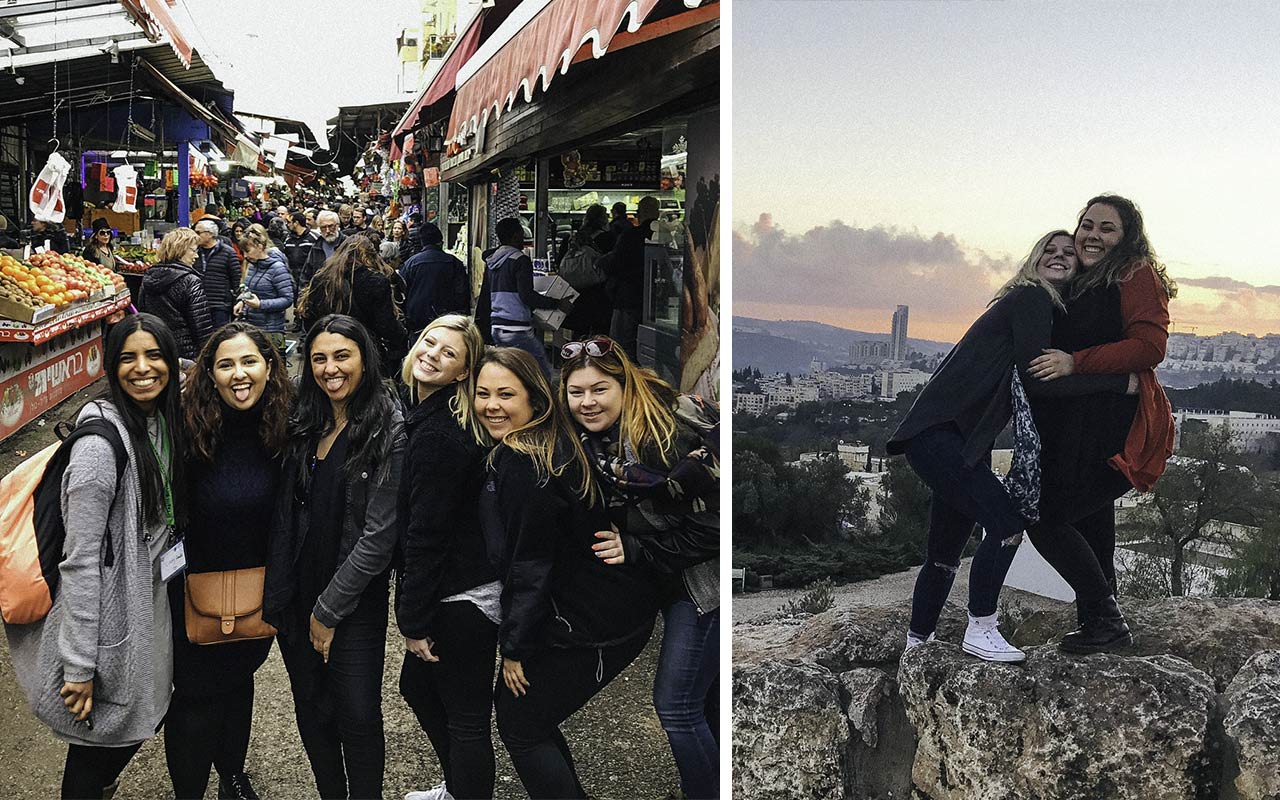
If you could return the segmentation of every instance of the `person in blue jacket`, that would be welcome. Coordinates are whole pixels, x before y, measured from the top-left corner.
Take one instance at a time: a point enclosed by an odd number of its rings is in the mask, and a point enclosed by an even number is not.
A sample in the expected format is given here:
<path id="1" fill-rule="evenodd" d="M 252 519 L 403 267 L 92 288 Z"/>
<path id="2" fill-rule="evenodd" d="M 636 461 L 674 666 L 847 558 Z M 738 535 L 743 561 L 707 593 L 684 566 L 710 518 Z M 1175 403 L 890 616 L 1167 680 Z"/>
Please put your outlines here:
<path id="1" fill-rule="evenodd" d="M 294 302 L 294 288 L 287 257 L 274 245 L 263 225 L 253 224 L 238 241 L 247 265 L 242 290 L 234 308 L 235 316 L 264 330 L 277 348 L 284 349 L 285 312 Z"/>

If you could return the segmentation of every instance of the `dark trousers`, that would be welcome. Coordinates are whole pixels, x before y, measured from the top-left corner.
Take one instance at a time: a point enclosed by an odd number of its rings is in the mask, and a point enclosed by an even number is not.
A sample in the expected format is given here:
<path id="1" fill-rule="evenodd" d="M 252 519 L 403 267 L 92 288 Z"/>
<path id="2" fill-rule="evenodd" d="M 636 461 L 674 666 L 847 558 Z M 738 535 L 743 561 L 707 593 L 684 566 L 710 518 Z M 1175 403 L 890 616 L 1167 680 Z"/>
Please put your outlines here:
<path id="1" fill-rule="evenodd" d="M 1026 522 L 990 468 L 989 456 L 973 467 L 966 465 L 962 454 L 963 438 L 951 423 L 926 429 L 906 444 L 906 456 L 909 464 L 932 491 L 926 560 L 917 577 L 913 598 L 910 631 L 924 638 L 933 632 L 959 567 L 962 554 L 978 523 L 986 533 L 975 554 L 970 574 L 969 612 L 975 616 L 986 616 L 996 613 L 999 592 L 1014 557 Z"/>
<path id="2" fill-rule="evenodd" d="M 493 797 L 495 776 L 494 753 L 491 735 L 491 721 L 498 626 L 493 623 L 470 601 L 453 601 L 440 604 L 435 616 L 432 652 L 440 658 L 438 662 L 425 662 L 412 653 L 406 653 L 400 676 L 400 690 L 432 744 L 442 767 L 449 793 L 459 800 Z"/>
<path id="3" fill-rule="evenodd" d="M 529 687 L 525 696 L 515 698 L 499 677 L 495 688 L 498 731 L 526 791 L 533 800 L 545 798 L 587 798 L 586 793 L 579 780 L 568 745 L 558 726 L 584 705 L 628 666 L 642 651 L 649 638 L 647 634 L 618 645 L 597 649 L 547 649 L 531 653 L 521 662 Z"/>
<path id="4" fill-rule="evenodd" d="M 142 747 L 140 743 L 124 747 L 101 747 L 70 744 L 65 764 L 61 787 L 61 797 L 65 800 L 82 800 L 102 798 L 104 788 L 115 782 L 133 756 Z"/>
<path id="5" fill-rule="evenodd" d="M 707 699 L 716 689 L 719 670 L 719 609 L 700 617 L 692 601 L 681 599 L 664 609 L 664 630 L 658 666 L 654 681 L 654 706 L 670 744 L 685 796 L 691 800 L 703 800 L 719 797 L 719 766 L 717 737 L 707 718 Z"/>
<path id="6" fill-rule="evenodd" d="M 1115 522 L 1114 503 L 1108 502 L 1105 506 L 1078 519 L 1069 521 L 1046 519 L 1028 529 L 1032 543 L 1040 554 L 1075 591 L 1078 604 L 1083 607 L 1091 607 L 1116 592 L 1116 579 L 1114 562 L 1115 538 Z"/>
<path id="7" fill-rule="evenodd" d="M 641 311 L 637 309 L 624 309 L 614 308 L 612 315 L 609 333 L 610 337 L 621 346 L 634 363 L 639 364 L 638 353 L 638 330 L 641 320 Z"/>
<path id="8" fill-rule="evenodd" d="M 386 757 L 381 697 L 387 618 L 387 595 L 374 593 L 365 595 L 351 615 L 336 627 L 327 665 L 311 645 L 304 625 L 292 637 L 277 637 L 291 684 L 300 736 L 315 776 L 317 789 L 322 798 L 381 798 Z"/>
<path id="9" fill-rule="evenodd" d="M 203 798 L 212 765 L 220 776 L 228 776 L 243 772 L 251 733 L 254 691 L 254 681 L 252 675 L 238 685 L 216 694 L 193 696 L 175 690 L 165 722 L 164 737 L 166 760 L 176 799 Z"/>

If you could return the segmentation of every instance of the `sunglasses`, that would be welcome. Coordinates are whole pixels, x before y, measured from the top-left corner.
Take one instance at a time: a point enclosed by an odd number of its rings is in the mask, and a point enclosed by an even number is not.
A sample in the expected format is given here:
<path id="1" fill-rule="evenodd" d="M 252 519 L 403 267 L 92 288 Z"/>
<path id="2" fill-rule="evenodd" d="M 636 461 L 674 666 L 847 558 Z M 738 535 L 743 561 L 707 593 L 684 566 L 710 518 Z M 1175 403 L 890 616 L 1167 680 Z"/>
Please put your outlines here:
<path id="1" fill-rule="evenodd" d="M 561 349 L 561 358 L 566 359 L 574 358 L 585 351 L 588 356 L 596 358 L 602 357 L 614 350 L 615 344 L 610 338 L 595 338 L 584 341 L 567 342 Z"/>

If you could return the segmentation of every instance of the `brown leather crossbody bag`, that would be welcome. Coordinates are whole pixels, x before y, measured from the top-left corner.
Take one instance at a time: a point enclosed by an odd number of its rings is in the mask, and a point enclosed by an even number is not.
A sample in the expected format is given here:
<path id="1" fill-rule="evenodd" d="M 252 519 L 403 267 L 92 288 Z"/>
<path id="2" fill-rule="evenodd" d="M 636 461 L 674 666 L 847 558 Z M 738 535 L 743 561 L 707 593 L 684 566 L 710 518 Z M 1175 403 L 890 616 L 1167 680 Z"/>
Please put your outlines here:
<path id="1" fill-rule="evenodd" d="M 194 644 L 216 644 L 234 641 L 268 638 L 277 634 L 277 629 L 262 620 L 265 566 L 246 569 L 188 574 L 185 580 L 185 626 L 188 639 Z"/>

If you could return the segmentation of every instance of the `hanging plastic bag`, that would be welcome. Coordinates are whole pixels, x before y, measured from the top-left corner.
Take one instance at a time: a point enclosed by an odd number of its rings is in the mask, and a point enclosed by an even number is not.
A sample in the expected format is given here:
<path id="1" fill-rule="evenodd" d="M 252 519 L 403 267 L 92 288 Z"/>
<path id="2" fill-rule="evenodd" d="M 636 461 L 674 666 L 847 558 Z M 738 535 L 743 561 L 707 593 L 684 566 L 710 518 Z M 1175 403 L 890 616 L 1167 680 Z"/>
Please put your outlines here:
<path id="1" fill-rule="evenodd" d="M 132 166 L 125 164 L 113 169 L 117 190 L 116 199 L 112 207 L 113 211 L 120 213 L 132 213 L 136 211 L 137 195 L 137 172 Z"/>
<path id="2" fill-rule="evenodd" d="M 55 151 L 49 157 L 44 167 L 33 185 L 29 195 L 29 208 L 36 218 L 56 223 L 62 223 L 65 217 L 62 188 L 69 173 L 71 165 Z"/>

